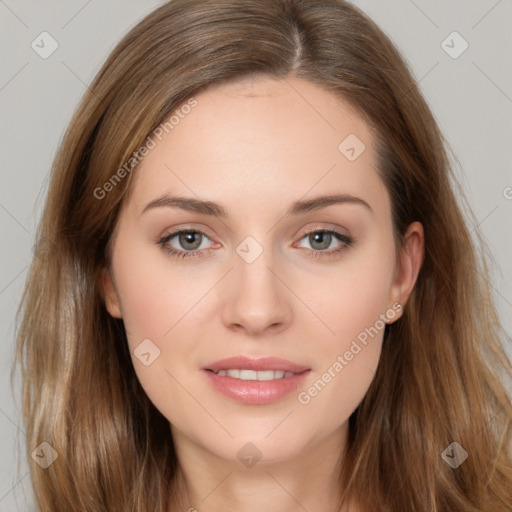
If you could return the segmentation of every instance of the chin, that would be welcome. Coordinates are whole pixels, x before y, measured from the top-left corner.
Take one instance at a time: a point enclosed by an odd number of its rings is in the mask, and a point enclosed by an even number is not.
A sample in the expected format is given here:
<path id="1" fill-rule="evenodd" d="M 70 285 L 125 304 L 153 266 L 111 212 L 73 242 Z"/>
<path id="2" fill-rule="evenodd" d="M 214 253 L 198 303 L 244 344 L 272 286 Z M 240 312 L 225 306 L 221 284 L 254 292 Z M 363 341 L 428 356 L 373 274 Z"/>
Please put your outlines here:
<path id="1" fill-rule="evenodd" d="M 279 427 L 269 435 L 270 431 L 247 427 L 244 431 L 240 431 L 232 438 L 227 438 L 221 443 L 211 444 L 212 438 L 205 439 L 205 446 L 213 453 L 224 459 L 236 462 L 240 462 L 250 467 L 251 458 L 261 465 L 263 463 L 270 464 L 290 461 L 301 455 L 311 440 L 306 438 L 305 434 L 300 433 L 297 429 L 293 429 L 293 434 L 289 431 L 279 432 Z"/>

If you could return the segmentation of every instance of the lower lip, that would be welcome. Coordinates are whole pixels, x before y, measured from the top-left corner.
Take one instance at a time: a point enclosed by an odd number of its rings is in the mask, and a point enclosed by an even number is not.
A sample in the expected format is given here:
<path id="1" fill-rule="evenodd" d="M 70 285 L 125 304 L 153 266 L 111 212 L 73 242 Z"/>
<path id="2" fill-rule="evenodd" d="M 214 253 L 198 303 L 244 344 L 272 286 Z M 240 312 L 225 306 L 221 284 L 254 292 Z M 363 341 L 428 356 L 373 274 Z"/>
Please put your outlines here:
<path id="1" fill-rule="evenodd" d="M 268 404 L 276 401 L 288 395 L 299 387 L 304 381 L 310 370 L 307 370 L 289 377 L 266 381 L 244 380 L 218 375 L 212 371 L 205 370 L 205 373 L 216 390 L 228 397 L 242 403 L 257 405 L 258 404 Z"/>

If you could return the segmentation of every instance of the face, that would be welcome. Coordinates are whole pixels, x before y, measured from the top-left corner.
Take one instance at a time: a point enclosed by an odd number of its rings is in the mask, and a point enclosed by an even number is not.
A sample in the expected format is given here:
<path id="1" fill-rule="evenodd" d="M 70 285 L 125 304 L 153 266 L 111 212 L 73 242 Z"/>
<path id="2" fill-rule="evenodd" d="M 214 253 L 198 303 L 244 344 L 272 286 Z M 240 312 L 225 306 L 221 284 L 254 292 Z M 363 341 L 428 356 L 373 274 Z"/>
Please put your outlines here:
<path id="1" fill-rule="evenodd" d="M 419 267 L 422 251 L 422 225 L 411 224 L 399 257 L 394 242 L 389 195 L 377 172 L 373 137 L 368 125 L 346 103 L 315 85 L 296 79 L 279 80 L 260 78 L 214 87 L 196 96 L 197 105 L 160 139 L 135 171 L 132 187 L 120 213 L 112 246 L 112 266 L 104 277 L 105 302 L 110 314 L 124 320 L 135 371 L 149 399 L 170 422 L 172 433 L 209 454 L 235 461 L 244 455 L 238 451 L 249 442 L 256 446 L 263 461 L 287 461 L 329 440 L 339 439 L 352 413 L 365 396 L 378 366 L 385 322 L 396 322 L 413 286 Z M 335 201 L 317 199 L 326 196 L 337 197 Z M 191 199 L 180 203 L 176 197 Z"/>

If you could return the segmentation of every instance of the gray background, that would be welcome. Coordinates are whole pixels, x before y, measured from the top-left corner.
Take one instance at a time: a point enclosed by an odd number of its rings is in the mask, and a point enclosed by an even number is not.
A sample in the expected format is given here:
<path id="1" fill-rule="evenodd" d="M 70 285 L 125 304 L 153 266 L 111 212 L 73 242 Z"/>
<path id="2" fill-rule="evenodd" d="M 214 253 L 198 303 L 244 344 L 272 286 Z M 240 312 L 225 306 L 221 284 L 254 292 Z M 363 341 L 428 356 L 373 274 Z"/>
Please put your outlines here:
<path id="1" fill-rule="evenodd" d="M 1 138 L 0 236 L 2 245 L 0 271 L 1 345 L 0 376 L 0 512 L 27 510 L 32 499 L 27 464 L 21 453 L 26 441 L 20 421 L 19 381 L 13 393 L 10 388 L 9 375 L 14 349 L 14 316 L 31 257 L 35 230 L 44 200 L 50 166 L 65 129 L 79 100 L 104 60 L 124 33 L 163 1 L 150 0 L 67 0 L 38 2 L 34 0 L 0 0 L 2 51 L 0 84 Z M 510 52 L 512 45 L 512 0 L 460 0 L 447 2 L 440 0 L 359 0 L 353 2 L 369 14 L 397 45 L 410 65 L 437 120 L 458 159 L 455 165 L 476 220 L 470 226 L 481 231 L 494 258 L 492 290 L 507 332 L 512 333 L 512 175 L 511 171 L 512 83 Z M 44 31 L 49 32 L 59 45 L 52 55 L 43 60 L 30 45 Z M 459 57 L 451 58 L 441 44 L 455 30 L 470 46 Z M 449 51 L 459 53 L 463 42 L 452 37 L 444 44 L 453 47 Z"/>

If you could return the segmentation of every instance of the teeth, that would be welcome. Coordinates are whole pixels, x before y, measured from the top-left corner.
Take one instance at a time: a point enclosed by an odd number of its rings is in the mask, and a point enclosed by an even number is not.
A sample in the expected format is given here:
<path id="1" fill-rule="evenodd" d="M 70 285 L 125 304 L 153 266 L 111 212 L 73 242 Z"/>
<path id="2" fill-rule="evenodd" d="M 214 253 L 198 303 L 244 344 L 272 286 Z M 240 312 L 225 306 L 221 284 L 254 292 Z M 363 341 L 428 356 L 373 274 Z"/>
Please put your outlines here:
<path id="1" fill-rule="evenodd" d="M 276 371 L 271 370 L 259 371 L 243 369 L 229 369 L 227 370 L 219 370 L 216 374 L 220 376 L 226 376 L 242 380 L 250 380 L 267 381 L 276 379 L 287 378 L 292 376 L 295 374 L 292 372 Z"/>

